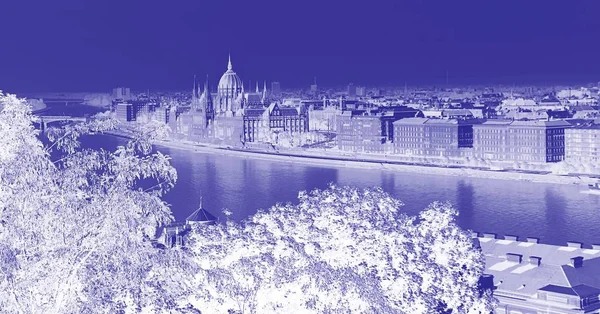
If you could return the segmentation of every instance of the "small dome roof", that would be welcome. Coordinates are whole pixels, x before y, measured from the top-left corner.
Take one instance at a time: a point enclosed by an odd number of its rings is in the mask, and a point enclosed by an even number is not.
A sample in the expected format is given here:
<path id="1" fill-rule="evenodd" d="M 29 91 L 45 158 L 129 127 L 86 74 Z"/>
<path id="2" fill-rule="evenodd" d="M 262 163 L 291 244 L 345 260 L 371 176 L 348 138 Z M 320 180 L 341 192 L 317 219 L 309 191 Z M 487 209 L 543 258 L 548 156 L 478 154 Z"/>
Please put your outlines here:
<path id="1" fill-rule="evenodd" d="M 195 211 L 189 216 L 187 217 L 186 222 L 188 223 L 192 222 L 197 223 L 207 223 L 214 222 L 217 218 L 203 208 L 202 201 L 202 196 L 200 199 L 200 203 L 199 208 Z"/>

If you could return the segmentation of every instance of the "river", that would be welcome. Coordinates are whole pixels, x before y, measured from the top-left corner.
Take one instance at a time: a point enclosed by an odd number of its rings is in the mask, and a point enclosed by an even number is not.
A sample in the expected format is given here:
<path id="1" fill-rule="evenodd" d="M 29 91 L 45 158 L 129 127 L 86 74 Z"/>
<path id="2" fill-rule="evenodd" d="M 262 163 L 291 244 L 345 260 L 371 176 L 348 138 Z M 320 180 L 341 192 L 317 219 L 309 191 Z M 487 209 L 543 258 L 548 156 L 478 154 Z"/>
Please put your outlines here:
<path id="1" fill-rule="evenodd" d="M 175 218 L 182 220 L 197 208 L 199 197 L 203 196 L 204 207 L 222 220 L 225 216 L 221 210 L 226 207 L 233 212 L 231 219 L 241 220 L 250 216 L 260 208 L 267 208 L 279 202 L 297 202 L 298 191 L 326 188 L 329 183 L 362 187 L 381 186 L 384 190 L 405 203 L 403 210 L 408 214 L 415 215 L 433 201 L 451 201 L 459 210 L 458 224 L 463 227 L 481 232 L 494 232 L 500 235 L 509 234 L 524 237 L 540 237 L 542 243 L 565 245 L 567 241 L 579 241 L 587 245 L 600 243 L 600 196 L 580 193 L 582 186 L 568 185 L 557 185 L 538 183 L 477 178 L 467 178 L 367 169 L 358 169 L 318 166 L 269 160 L 259 160 L 234 156 L 226 156 L 161 147 L 155 148 L 172 157 L 172 163 L 178 172 L 178 183 L 163 199 L 171 204 Z M 124 139 L 108 136 L 95 136 L 84 140 L 84 147 L 105 148 L 110 149 L 125 143 Z M 78 112 L 91 112 L 99 109 L 90 107 L 88 111 L 79 108 Z M 53 107 L 46 114 L 65 110 Z"/>

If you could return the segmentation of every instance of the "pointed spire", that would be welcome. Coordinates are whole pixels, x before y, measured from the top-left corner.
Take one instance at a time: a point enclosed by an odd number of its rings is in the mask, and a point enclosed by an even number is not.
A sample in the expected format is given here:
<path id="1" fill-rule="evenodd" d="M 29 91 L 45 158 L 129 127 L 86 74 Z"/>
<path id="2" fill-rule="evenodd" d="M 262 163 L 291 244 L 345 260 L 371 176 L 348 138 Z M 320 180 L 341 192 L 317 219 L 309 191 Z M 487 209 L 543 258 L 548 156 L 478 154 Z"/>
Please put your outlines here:
<path id="1" fill-rule="evenodd" d="M 192 98 L 195 99 L 197 95 L 197 90 L 196 75 L 194 74 L 193 88 L 192 93 Z"/>
<path id="2" fill-rule="evenodd" d="M 209 84 L 209 80 L 208 75 L 207 73 L 205 82 L 204 87 L 204 93 L 208 94 L 207 95 L 210 93 Z"/>
<path id="3" fill-rule="evenodd" d="M 230 53 L 229 52 L 228 61 L 228 65 L 227 69 L 230 70 L 232 70 L 232 66 Z"/>
<path id="4" fill-rule="evenodd" d="M 197 208 L 202 209 L 203 207 L 203 197 L 201 196 L 199 200 L 199 207 Z"/>
<path id="5" fill-rule="evenodd" d="M 261 101 L 263 104 L 267 103 L 267 94 L 266 81 L 264 81 L 264 86 L 262 94 Z"/>
<path id="6" fill-rule="evenodd" d="M 255 93 L 257 93 L 258 95 L 259 91 L 259 84 L 257 80 L 256 84 L 256 88 Z"/>

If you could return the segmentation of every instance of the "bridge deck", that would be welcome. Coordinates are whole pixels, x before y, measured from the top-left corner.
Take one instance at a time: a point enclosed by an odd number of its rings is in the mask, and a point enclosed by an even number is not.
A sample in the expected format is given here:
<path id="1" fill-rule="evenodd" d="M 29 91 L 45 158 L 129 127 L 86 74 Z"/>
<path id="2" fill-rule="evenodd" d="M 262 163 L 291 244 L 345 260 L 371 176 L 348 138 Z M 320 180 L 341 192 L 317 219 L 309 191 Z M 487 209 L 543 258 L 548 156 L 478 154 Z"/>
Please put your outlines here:
<path id="1" fill-rule="evenodd" d="M 87 118 L 83 117 L 62 116 L 40 116 L 40 119 L 45 122 L 48 123 L 46 122 L 64 121 L 86 121 Z"/>

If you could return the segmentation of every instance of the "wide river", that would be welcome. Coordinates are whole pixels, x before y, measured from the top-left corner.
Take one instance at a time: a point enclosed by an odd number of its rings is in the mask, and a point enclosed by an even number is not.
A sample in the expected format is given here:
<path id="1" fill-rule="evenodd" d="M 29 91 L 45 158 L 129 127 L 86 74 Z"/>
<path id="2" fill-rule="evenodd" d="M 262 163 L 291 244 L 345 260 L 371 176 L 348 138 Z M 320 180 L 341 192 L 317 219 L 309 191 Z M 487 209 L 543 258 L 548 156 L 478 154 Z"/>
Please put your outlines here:
<path id="1" fill-rule="evenodd" d="M 481 232 L 494 232 L 500 235 L 509 234 L 524 237 L 539 237 L 543 243 L 565 245 L 567 241 L 579 241 L 587 245 L 600 243 L 600 196 L 580 193 L 581 186 L 560 185 L 476 178 L 432 175 L 380 170 L 329 167 L 227 156 L 157 147 L 162 152 L 172 157 L 172 163 L 178 172 L 178 183 L 163 199 L 171 204 L 175 218 L 182 220 L 197 208 L 199 197 L 203 197 L 204 207 L 218 217 L 225 218 L 221 210 L 225 208 L 231 210 L 233 219 L 241 220 L 250 216 L 260 208 L 267 208 L 277 203 L 297 202 L 298 191 L 326 188 L 329 183 L 362 187 L 380 186 L 387 192 L 406 203 L 403 209 L 408 214 L 415 215 L 434 201 L 451 201 L 459 210 L 458 224 L 463 227 Z M 110 149 L 125 143 L 124 139 L 108 136 L 96 136 L 85 140 L 84 146 Z M 48 115 L 65 113 L 56 108 L 50 108 Z"/>

